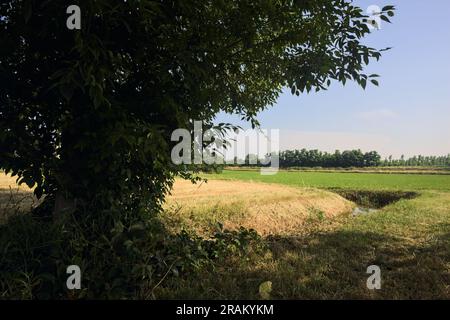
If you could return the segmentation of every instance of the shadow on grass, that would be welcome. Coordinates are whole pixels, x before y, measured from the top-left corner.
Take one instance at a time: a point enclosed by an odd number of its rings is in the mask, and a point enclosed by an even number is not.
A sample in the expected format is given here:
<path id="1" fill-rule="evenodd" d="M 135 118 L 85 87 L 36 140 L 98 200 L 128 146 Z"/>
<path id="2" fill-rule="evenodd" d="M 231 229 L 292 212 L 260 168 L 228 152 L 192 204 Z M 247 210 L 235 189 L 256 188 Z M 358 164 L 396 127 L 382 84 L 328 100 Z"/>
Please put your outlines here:
<path id="1" fill-rule="evenodd" d="M 288 238 L 271 239 L 270 244 L 281 276 L 278 280 L 287 290 L 287 296 L 280 295 L 279 298 L 345 298 L 356 299 L 360 298 L 407 299 L 450 298 L 449 286 L 450 282 L 449 264 L 450 258 L 450 228 L 446 226 L 447 232 L 425 243 L 416 243 L 412 240 L 386 236 L 369 232 L 340 231 L 316 235 L 308 239 Z M 373 291 L 367 289 L 366 282 L 369 275 L 366 271 L 369 265 L 377 265 L 381 268 L 382 289 Z M 293 285 L 285 286 L 282 284 L 292 280 L 293 272 L 282 274 L 287 262 L 298 274 Z"/>
<path id="2" fill-rule="evenodd" d="M 278 299 L 450 299 L 450 222 L 431 224 L 428 236 L 412 232 L 410 237 L 395 236 L 385 232 L 366 232 L 355 230 L 338 230 L 299 236 L 278 236 L 265 239 L 270 250 L 266 255 L 251 255 L 218 262 L 213 270 L 204 270 L 194 274 L 188 274 L 164 283 L 157 291 L 157 298 L 228 299 L 259 299 L 258 288 L 262 282 L 272 281 L 271 298 Z M 0 189 L 0 222 L 4 211 L 25 210 L 36 203 L 31 193 L 8 189 Z M 369 275 L 365 272 L 370 265 L 380 266 L 382 285 L 380 290 L 367 290 L 366 282 Z M 410 206 L 402 209 L 409 212 Z"/>
<path id="3" fill-rule="evenodd" d="M 450 275 L 449 271 L 450 251 L 450 224 L 440 226 L 443 233 L 423 243 L 408 239 L 386 236 L 370 232 L 339 231 L 302 237 L 272 237 L 267 239 L 271 254 L 258 258 L 252 258 L 246 262 L 236 260 L 228 262 L 212 271 L 203 273 L 176 285 L 176 288 L 167 288 L 163 296 L 169 298 L 218 299 L 259 299 L 258 288 L 263 281 L 272 281 L 271 298 L 276 299 L 450 299 Z M 368 290 L 366 283 L 369 276 L 366 272 L 369 265 L 380 266 L 382 286 L 380 290 Z"/>
<path id="4" fill-rule="evenodd" d="M 361 206 L 369 208 L 374 208 L 378 209 L 394 203 L 403 199 L 412 199 L 417 197 L 420 195 L 418 192 L 408 191 L 377 190 L 367 190 L 332 188 L 327 189 L 332 192 L 336 193 L 345 198 Z"/>

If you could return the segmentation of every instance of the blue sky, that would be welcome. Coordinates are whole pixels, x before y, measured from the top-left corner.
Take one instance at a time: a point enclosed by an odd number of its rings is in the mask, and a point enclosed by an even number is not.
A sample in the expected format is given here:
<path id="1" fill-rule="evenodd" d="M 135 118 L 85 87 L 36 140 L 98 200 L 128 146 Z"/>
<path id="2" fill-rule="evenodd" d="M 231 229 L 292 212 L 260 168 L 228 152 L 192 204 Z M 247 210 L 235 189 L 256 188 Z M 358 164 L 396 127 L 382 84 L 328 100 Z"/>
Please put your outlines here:
<path id="1" fill-rule="evenodd" d="M 385 53 L 379 62 L 372 62 L 366 72 L 381 74 L 380 87 L 370 86 L 364 91 L 354 83 L 348 83 L 345 87 L 335 82 L 328 91 L 297 96 L 292 96 L 289 90 L 282 94 L 275 106 L 259 114 L 261 126 L 267 129 L 280 129 L 280 149 L 307 148 L 316 148 L 326 151 L 341 149 L 360 148 L 365 151 L 377 150 L 384 156 L 393 155 L 398 158 L 401 154 L 408 156 L 416 154 L 439 155 L 450 153 L 450 0 L 437 0 L 423 1 L 419 0 L 363 1 L 354 2 L 365 9 L 371 5 L 382 6 L 393 3 L 397 8 L 393 24 L 383 23 L 380 30 L 372 32 L 364 42 L 369 45 L 376 48 L 394 47 Z M 217 118 L 218 122 L 229 122 L 242 125 L 238 117 L 221 114 Z"/>

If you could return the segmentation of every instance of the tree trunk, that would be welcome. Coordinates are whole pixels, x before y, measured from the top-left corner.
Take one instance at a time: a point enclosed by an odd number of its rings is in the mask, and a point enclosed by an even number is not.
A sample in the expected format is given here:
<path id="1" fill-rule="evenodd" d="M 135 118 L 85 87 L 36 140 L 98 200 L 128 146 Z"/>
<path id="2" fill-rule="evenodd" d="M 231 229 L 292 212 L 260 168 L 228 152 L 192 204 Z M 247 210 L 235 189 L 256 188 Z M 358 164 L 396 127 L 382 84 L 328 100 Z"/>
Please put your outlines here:
<path id="1" fill-rule="evenodd" d="M 72 214 L 76 209 L 76 203 L 77 203 L 76 199 L 70 199 L 66 198 L 62 192 L 58 192 L 55 198 L 55 202 L 53 212 L 53 219 L 55 222 L 60 221 L 66 216 Z"/>

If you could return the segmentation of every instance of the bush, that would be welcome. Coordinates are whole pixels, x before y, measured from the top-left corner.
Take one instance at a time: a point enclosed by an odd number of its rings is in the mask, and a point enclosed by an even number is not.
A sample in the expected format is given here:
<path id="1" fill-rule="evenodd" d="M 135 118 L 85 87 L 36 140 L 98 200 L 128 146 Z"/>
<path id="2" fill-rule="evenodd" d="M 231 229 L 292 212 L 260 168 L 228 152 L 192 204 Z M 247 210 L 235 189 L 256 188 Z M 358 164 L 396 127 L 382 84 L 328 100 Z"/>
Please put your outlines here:
<path id="1" fill-rule="evenodd" d="M 211 239 L 205 239 L 183 231 L 177 234 L 170 234 L 158 220 L 141 215 L 142 219 L 126 219 L 132 215 L 122 214 L 124 218 L 108 223 L 102 220 L 111 216 L 99 214 L 90 216 L 72 215 L 62 223 L 54 223 L 43 218 L 30 214 L 12 217 L 5 225 L 0 226 L 0 299 L 77 299 L 81 298 L 116 299 L 154 298 L 153 290 L 170 277 L 186 276 L 193 272 L 212 265 L 216 259 L 232 255 L 244 255 L 254 243 L 261 243 L 260 238 L 255 231 L 242 228 L 237 231 L 223 230 L 221 226 Z M 67 290 L 66 285 L 67 275 L 66 268 L 70 265 L 78 265 L 82 273 L 82 290 Z M 104 226 L 110 224 L 114 227 L 106 231 Z"/>

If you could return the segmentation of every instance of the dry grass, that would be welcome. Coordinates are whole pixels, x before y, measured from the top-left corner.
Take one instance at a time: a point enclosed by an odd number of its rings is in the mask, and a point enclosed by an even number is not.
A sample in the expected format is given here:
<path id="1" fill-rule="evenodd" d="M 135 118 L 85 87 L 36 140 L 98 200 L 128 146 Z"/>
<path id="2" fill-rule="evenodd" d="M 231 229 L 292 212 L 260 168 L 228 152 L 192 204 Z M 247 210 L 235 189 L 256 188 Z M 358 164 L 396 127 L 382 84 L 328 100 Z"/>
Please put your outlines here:
<path id="1" fill-rule="evenodd" d="M 326 220 L 349 213 L 354 205 L 338 195 L 327 191 L 308 188 L 300 189 L 286 186 L 237 181 L 223 181 L 213 180 L 197 184 L 182 180 L 178 180 L 175 184 L 172 195 L 167 198 L 166 211 L 164 218 L 167 223 L 174 228 L 183 228 L 192 229 L 203 234 L 209 232 L 218 221 L 226 228 L 234 229 L 241 226 L 254 229 L 262 235 L 276 235 L 299 234 L 312 222 Z"/>
<path id="2" fill-rule="evenodd" d="M 324 223 L 318 223 L 316 231 L 306 235 L 269 236 L 265 239 L 270 248 L 270 252 L 263 256 L 250 256 L 246 259 L 231 259 L 211 270 L 201 273 L 194 278 L 179 281 L 159 293 L 159 298 L 192 299 L 258 299 L 258 286 L 267 280 L 273 283 L 271 297 L 277 299 L 450 299 L 450 193 L 446 192 L 427 191 L 422 193 L 418 198 L 401 200 L 384 208 L 373 214 L 343 217 L 329 228 L 323 228 Z M 377 265 L 381 268 L 382 286 L 381 290 L 369 290 L 366 286 L 367 275 L 366 270 L 369 265 Z"/>
<path id="3" fill-rule="evenodd" d="M 232 181 L 220 181 L 216 180 L 195 184 L 181 179 L 176 182 L 171 194 L 167 199 L 163 216 L 164 221 L 175 230 L 183 228 L 206 234 L 213 230 L 218 222 L 222 223 L 225 228 L 234 229 L 242 226 L 255 229 L 262 235 L 274 235 L 299 234 L 308 229 L 312 222 L 319 222 L 351 212 L 353 204 L 336 194 L 322 190 L 307 188 L 294 188 L 281 185 L 250 182 Z M 16 178 L 9 175 L 0 174 L 0 221 L 15 213 L 28 211 L 38 203 L 31 190 L 25 184 L 17 185 Z"/>
<path id="4" fill-rule="evenodd" d="M 16 177 L 12 177 L 1 172 L 0 173 L 0 223 L 5 221 L 6 218 L 10 216 L 17 213 L 29 211 L 30 209 L 34 207 L 38 204 L 38 200 L 34 196 L 31 189 L 25 184 L 17 185 L 16 181 Z"/>

